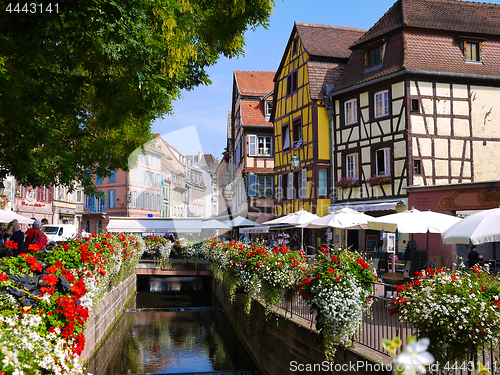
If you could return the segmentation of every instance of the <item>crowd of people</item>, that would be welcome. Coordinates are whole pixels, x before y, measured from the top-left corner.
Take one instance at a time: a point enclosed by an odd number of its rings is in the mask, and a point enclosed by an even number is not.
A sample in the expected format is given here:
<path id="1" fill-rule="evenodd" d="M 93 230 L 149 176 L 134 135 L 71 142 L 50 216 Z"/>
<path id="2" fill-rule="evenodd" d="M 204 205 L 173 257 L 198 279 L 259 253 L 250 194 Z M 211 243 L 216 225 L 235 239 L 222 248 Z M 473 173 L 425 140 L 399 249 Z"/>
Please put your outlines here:
<path id="1" fill-rule="evenodd" d="M 41 251 L 45 247 L 48 240 L 46 236 L 41 230 L 41 226 L 48 224 L 47 219 L 39 220 L 35 220 L 29 229 L 24 232 L 21 229 L 21 224 L 15 219 L 8 223 L 6 227 L 0 225 L 0 246 L 3 248 L 8 241 L 13 241 L 15 244 L 10 253 L 6 252 L 2 255 L 7 255 L 18 256 L 23 253 L 28 252 L 29 245 L 36 244 Z"/>

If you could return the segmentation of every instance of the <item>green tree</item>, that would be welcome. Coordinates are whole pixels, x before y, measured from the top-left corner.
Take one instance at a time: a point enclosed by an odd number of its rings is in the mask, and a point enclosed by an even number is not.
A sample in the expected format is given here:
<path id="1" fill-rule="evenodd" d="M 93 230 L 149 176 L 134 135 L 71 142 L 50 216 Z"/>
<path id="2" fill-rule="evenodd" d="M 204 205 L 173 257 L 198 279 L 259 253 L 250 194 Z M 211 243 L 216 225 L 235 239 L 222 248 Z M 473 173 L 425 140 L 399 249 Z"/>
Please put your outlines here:
<path id="1" fill-rule="evenodd" d="M 133 150 L 152 139 L 151 124 L 156 118 L 171 113 L 173 100 L 178 98 L 182 89 L 190 90 L 200 85 L 209 85 L 210 81 L 205 69 L 214 64 L 221 55 L 231 58 L 243 54 L 245 31 L 267 25 L 275 3 L 271 0 L 60 0 L 57 4 L 35 1 L 26 3 L 0 2 L 0 123 L 0 178 L 10 173 L 24 185 L 39 186 L 54 184 L 72 186 L 74 182 L 80 182 L 90 191 L 93 187 L 91 175 L 107 176 L 115 169 L 127 169 L 128 156 Z"/>

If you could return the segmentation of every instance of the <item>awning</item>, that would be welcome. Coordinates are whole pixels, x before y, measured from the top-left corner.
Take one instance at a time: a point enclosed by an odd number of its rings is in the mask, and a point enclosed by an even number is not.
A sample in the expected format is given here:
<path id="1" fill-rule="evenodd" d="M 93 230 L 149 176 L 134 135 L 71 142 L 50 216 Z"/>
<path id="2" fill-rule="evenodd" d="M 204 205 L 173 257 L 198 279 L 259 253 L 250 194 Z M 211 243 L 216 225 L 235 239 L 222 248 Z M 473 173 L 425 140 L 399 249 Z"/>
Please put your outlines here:
<path id="1" fill-rule="evenodd" d="M 408 204 L 406 199 L 401 199 L 399 200 L 387 200 L 371 201 L 355 203 L 335 204 L 327 208 L 327 213 L 334 213 L 346 207 L 354 210 L 362 212 L 381 211 L 395 211 L 398 206 L 404 207 Z"/>
<path id="2" fill-rule="evenodd" d="M 269 226 L 255 226 L 253 227 L 248 227 L 240 228 L 239 230 L 240 234 L 253 233 L 268 233 L 269 231 Z"/>
<path id="3" fill-rule="evenodd" d="M 199 233 L 202 228 L 202 218 L 155 218 L 133 217 L 110 217 L 110 219 L 106 229 L 109 232 L 147 233 Z"/>

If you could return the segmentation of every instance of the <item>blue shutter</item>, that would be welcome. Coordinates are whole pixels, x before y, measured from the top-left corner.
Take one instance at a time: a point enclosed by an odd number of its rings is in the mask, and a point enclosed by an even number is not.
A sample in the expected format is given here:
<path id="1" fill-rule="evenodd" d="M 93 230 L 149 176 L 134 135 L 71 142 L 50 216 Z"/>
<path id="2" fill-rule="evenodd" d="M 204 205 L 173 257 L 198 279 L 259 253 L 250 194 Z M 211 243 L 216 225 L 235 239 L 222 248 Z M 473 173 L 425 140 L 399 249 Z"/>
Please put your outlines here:
<path id="1" fill-rule="evenodd" d="M 248 195 L 251 196 L 256 196 L 257 194 L 258 188 L 257 183 L 258 185 L 257 176 L 258 175 L 252 174 L 249 175 Z"/>

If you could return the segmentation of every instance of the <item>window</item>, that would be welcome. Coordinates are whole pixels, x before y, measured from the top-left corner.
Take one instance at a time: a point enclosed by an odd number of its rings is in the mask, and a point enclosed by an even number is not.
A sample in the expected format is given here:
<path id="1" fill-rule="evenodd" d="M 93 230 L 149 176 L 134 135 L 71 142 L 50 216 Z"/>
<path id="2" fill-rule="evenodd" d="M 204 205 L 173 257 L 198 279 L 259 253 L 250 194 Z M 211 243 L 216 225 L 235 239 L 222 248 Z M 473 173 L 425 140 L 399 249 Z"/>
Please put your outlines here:
<path id="1" fill-rule="evenodd" d="M 422 174 L 421 169 L 421 160 L 414 160 L 414 173 L 415 175 L 419 175 Z"/>
<path id="2" fill-rule="evenodd" d="M 268 120 L 270 116 L 272 111 L 273 105 L 272 101 L 266 101 L 265 104 L 265 112 L 266 120 Z"/>
<path id="3" fill-rule="evenodd" d="M 131 200 L 130 198 L 131 207 L 133 208 L 136 208 L 136 193 L 135 191 L 131 191 L 130 196 Z"/>
<path id="4" fill-rule="evenodd" d="M 318 196 L 327 196 L 327 170 L 325 169 L 320 169 L 318 172 Z"/>
<path id="5" fill-rule="evenodd" d="M 298 120 L 293 121 L 293 139 L 294 143 L 302 140 L 302 124 L 300 119 Z M 301 144 L 297 144 L 296 147 L 299 147 L 300 145 Z"/>
<path id="6" fill-rule="evenodd" d="M 350 154 L 346 156 L 346 177 L 349 178 L 358 178 L 358 154 Z"/>
<path id="7" fill-rule="evenodd" d="M 82 198 L 83 200 L 83 191 L 79 190 L 75 193 L 77 193 L 76 198 L 76 203 L 81 203 L 83 202 Z"/>
<path id="8" fill-rule="evenodd" d="M 248 138 L 249 142 L 248 153 L 249 156 L 272 156 L 272 137 L 268 136 L 263 136 L 249 135 Z"/>
<path id="9" fill-rule="evenodd" d="M 465 60 L 468 61 L 475 62 L 479 62 L 481 61 L 480 50 L 480 42 L 475 42 L 465 41 L 464 44 L 464 52 Z"/>
<path id="10" fill-rule="evenodd" d="M 108 180 L 111 184 L 112 183 L 116 182 L 116 171 L 112 171 L 110 176 Z"/>
<path id="11" fill-rule="evenodd" d="M 108 206 L 111 210 L 111 208 L 115 208 L 115 192 L 116 191 L 112 190 L 108 192 Z"/>
<path id="12" fill-rule="evenodd" d="M 299 198 L 303 198 L 307 197 L 308 188 L 307 183 L 307 169 L 301 169 L 303 170 L 299 171 L 298 178 L 298 196 Z"/>
<path id="13" fill-rule="evenodd" d="M 294 199 L 294 190 L 293 180 L 294 182 L 293 176 L 293 172 L 292 172 L 288 174 L 287 179 L 287 199 Z"/>
<path id="14" fill-rule="evenodd" d="M 358 100 L 355 99 L 347 101 L 344 103 L 345 117 L 345 125 L 353 124 L 357 122 L 357 101 Z"/>
<path id="15" fill-rule="evenodd" d="M 365 60 L 366 68 L 371 68 L 380 66 L 382 64 L 383 46 L 381 45 L 367 51 L 365 55 Z"/>
<path id="16" fill-rule="evenodd" d="M 149 153 L 146 153 L 145 158 L 146 156 L 146 164 L 149 165 Z"/>
<path id="17" fill-rule="evenodd" d="M 99 176 L 96 176 L 96 183 L 98 184 L 103 183 L 103 177 Z"/>
<path id="18" fill-rule="evenodd" d="M 157 156 L 157 167 L 160 168 L 161 164 L 161 157 L 159 156 Z"/>
<path id="19" fill-rule="evenodd" d="M 375 94 L 375 118 L 385 116 L 389 114 L 389 107 L 388 90 L 384 90 L 386 91 L 382 91 Z"/>
<path id="20" fill-rule="evenodd" d="M 292 73 L 287 76 L 287 95 L 290 95 L 297 91 L 298 85 L 298 75 L 297 71 L 293 71 Z"/>
<path id="21" fill-rule="evenodd" d="M 236 166 L 239 165 L 242 159 L 242 155 L 243 149 L 241 139 L 239 141 L 235 151 L 235 164 Z"/>
<path id="22" fill-rule="evenodd" d="M 292 49 L 292 54 L 295 55 L 298 51 L 298 40 L 297 38 L 293 40 Z"/>
<path id="23" fill-rule="evenodd" d="M 289 129 L 288 125 L 286 125 L 282 127 L 282 134 L 283 146 L 283 150 L 288 149 L 290 146 L 290 138 Z"/>
<path id="24" fill-rule="evenodd" d="M 411 112 L 416 112 L 420 113 L 420 106 L 419 99 L 411 99 Z"/>
<path id="25" fill-rule="evenodd" d="M 273 177 L 271 176 L 260 175 L 250 174 L 248 182 L 248 196 L 269 197 L 273 197 Z"/>
<path id="26" fill-rule="evenodd" d="M 376 151 L 376 175 L 390 175 L 391 171 L 390 164 L 391 164 L 390 155 L 390 149 L 388 148 L 383 148 L 385 149 L 380 149 Z"/>

